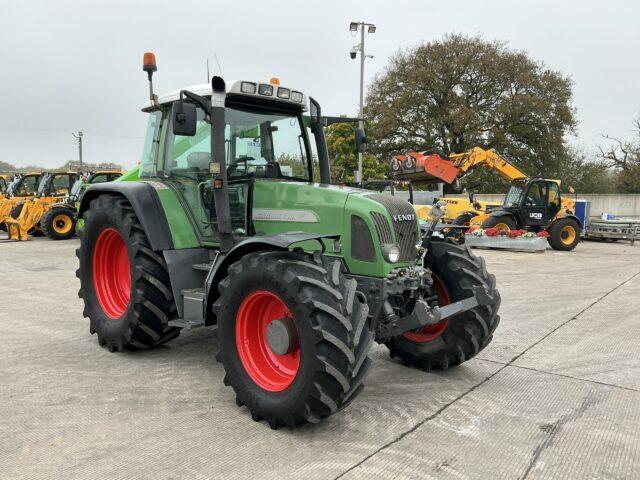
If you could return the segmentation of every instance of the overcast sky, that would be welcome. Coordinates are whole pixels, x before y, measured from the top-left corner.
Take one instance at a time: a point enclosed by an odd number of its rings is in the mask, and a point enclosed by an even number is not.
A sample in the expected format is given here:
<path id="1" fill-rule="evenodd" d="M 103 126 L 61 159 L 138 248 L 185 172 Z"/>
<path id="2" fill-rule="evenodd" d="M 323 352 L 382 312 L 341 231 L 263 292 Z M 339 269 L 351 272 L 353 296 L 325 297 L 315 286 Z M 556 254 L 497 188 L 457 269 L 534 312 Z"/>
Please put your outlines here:
<path id="1" fill-rule="evenodd" d="M 277 75 L 283 83 L 318 98 L 326 115 L 357 114 L 359 62 L 349 59 L 349 49 L 358 42 L 347 29 L 350 19 L 376 23 L 378 31 L 366 37 L 368 52 L 376 56 L 366 64 L 366 82 L 384 68 L 389 57 L 399 50 L 453 32 L 483 35 L 486 39 L 500 39 L 574 78 L 574 102 L 580 124 L 576 144 L 592 149 L 602 133 L 624 137 L 630 135 L 631 120 L 640 113 L 640 1 L 539 0 L 413 1 L 406 0 L 384 1 L 214 1 L 140 1 L 0 0 L 0 89 L 3 93 L 0 109 L 0 160 L 20 165 L 57 166 L 78 155 L 71 131 L 85 131 L 85 161 L 111 161 L 132 167 L 140 156 L 146 116 L 139 111 L 147 96 L 146 77 L 141 69 L 142 52 L 155 51 L 159 68 L 155 78 L 156 90 L 160 92 L 206 81 L 206 58 L 216 71 L 214 53 L 218 56 L 225 78 L 266 80 Z"/>

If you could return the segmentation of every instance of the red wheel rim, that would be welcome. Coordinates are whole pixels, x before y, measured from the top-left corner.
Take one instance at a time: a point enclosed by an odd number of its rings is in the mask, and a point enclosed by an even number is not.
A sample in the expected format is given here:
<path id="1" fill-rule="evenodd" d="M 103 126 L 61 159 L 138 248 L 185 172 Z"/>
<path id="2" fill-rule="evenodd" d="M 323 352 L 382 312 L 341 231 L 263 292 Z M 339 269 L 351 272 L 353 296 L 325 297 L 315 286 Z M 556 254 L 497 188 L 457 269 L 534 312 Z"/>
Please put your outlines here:
<path id="1" fill-rule="evenodd" d="M 100 233 L 96 242 L 93 253 L 93 275 L 94 287 L 98 301 L 103 311 L 108 318 L 115 320 L 121 318 L 128 306 L 130 298 L 131 282 L 130 266 L 127 248 L 120 234 L 113 228 L 107 228 Z"/>
<path id="2" fill-rule="evenodd" d="M 246 371 L 255 383 L 265 390 L 273 392 L 283 391 L 292 384 L 298 372 L 300 364 L 300 346 L 283 355 L 278 355 L 271 350 L 267 342 L 266 335 L 267 327 L 271 321 L 285 317 L 292 318 L 292 314 L 280 297 L 269 291 L 259 290 L 251 293 L 243 300 L 239 308 L 236 319 L 236 345 L 240 359 Z"/>
<path id="3" fill-rule="evenodd" d="M 409 340 L 419 343 L 425 343 L 433 341 L 441 335 L 446 328 L 449 320 L 446 318 L 435 324 L 418 331 L 406 332 L 402 335 Z M 439 306 L 444 306 L 451 303 L 449 294 L 444 284 L 440 278 L 433 274 L 433 287 L 438 298 L 438 302 Z"/>

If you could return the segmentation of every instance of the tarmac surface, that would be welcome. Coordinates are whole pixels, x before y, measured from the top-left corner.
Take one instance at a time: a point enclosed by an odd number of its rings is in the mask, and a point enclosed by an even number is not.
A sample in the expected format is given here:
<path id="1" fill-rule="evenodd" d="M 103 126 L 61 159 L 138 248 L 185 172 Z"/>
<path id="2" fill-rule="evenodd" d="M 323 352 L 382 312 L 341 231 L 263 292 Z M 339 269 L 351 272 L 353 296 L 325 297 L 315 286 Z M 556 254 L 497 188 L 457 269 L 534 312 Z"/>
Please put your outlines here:
<path id="1" fill-rule="evenodd" d="M 237 408 L 232 390 L 223 386 L 223 369 L 214 359 L 218 341 L 214 329 L 188 331 L 164 347 L 144 352 L 108 353 L 89 332 L 77 294 L 79 283 L 75 276 L 77 239 L 57 242 L 39 238 L 24 243 L 0 243 L 0 326 L 0 479 L 78 478 L 175 479 L 336 479 L 640 479 L 640 244 L 582 242 L 574 252 L 525 253 L 476 250 L 486 258 L 489 270 L 496 275 L 502 298 L 501 321 L 492 343 L 474 359 L 452 369 L 430 373 L 408 368 L 389 357 L 385 347 L 375 346 L 371 355 L 374 362 L 365 390 L 352 405 L 322 423 L 295 430 L 271 430 L 265 422 L 253 422 L 246 408 Z"/>

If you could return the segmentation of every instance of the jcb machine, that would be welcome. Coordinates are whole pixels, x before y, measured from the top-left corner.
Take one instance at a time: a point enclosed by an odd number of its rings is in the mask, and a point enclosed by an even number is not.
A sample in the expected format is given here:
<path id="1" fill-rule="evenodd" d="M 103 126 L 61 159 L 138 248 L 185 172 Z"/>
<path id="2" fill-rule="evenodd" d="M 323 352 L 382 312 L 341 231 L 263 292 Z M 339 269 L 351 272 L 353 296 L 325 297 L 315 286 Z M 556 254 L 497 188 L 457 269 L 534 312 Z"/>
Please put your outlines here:
<path id="1" fill-rule="evenodd" d="M 210 83 L 155 97 L 151 82 L 156 66 L 153 54 L 144 54 L 144 68 L 150 81 L 149 124 L 138 180 L 112 182 L 88 187 L 78 212 L 85 222 L 77 255 L 84 313 L 90 320 L 90 330 L 109 351 L 154 347 L 177 337 L 183 328 L 217 325 L 218 360 L 225 369 L 224 383 L 234 389 L 238 406 L 247 406 L 254 420 L 265 419 L 272 428 L 319 421 L 351 402 L 360 391 L 370 364 L 368 353 L 374 339 L 387 345 L 392 355 L 421 368 L 446 368 L 472 358 L 489 343 L 498 324 L 499 295 L 483 261 L 464 248 L 419 237 L 415 212 L 407 201 L 365 190 L 331 185 L 320 105 L 301 91 L 281 85 L 278 80 L 227 82 L 215 76 Z M 314 146 L 321 184 L 313 183 Z"/>
<path id="2" fill-rule="evenodd" d="M 22 204 L 28 200 L 34 197 L 42 177 L 42 173 L 29 173 L 27 174 L 18 174 L 9 185 L 6 193 L 4 197 L 0 197 L 0 229 L 6 231 L 6 221 L 11 218 L 17 218 L 22 208 Z"/>
<path id="3" fill-rule="evenodd" d="M 76 173 L 68 172 L 46 172 L 41 178 L 36 192 L 33 198 L 29 199 L 22 204 L 20 211 L 16 218 L 10 217 L 5 220 L 5 224 L 11 240 L 19 240 L 23 241 L 27 240 L 29 234 L 41 233 L 47 228 L 58 229 L 62 233 L 66 233 L 72 228 L 72 224 L 48 225 L 46 227 L 42 224 L 43 216 L 54 204 L 61 201 L 69 193 L 77 175 Z"/>
<path id="4" fill-rule="evenodd" d="M 398 156 L 391 160 L 391 169 L 396 178 L 422 182 L 443 181 L 450 184 L 455 182 L 474 167 L 488 168 L 512 183 L 502 204 L 481 204 L 475 201 L 456 198 L 443 200 L 447 203 L 448 220 L 457 225 L 468 225 L 475 228 L 489 228 L 494 227 L 505 230 L 523 229 L 533 231 L 547 230 L 549 234 L 549 243 L 555 250 L 573 250 L 579 242 L 582 223 L 575 214 L 575 199 L 563 197 L 560 191 L 560 181 L 535 177 L 530 177 L 494 151 L 477 147 L 467 152 L 446 157 L 432 152 L 417 153 L 413 152 Z"/>
<path id="5" fill-rule="evenodd" d="M 77 209 L 84 193 L 87 187 L 94 184 L 113 181 L 117 179 L 122 175 L 122 171 L 112 170 L 99 170 L 101 171 L 92 172 L 87 175 L 80 174 L 75 181 L 66 197 L 56 203 L 50 204 L 43 214 L 40 221 L 40 225 L 43 232 L 48 238 L 55 240 L 63 240 L 68 239 L 74 236 L 76 232 L 77 222 Z"/>

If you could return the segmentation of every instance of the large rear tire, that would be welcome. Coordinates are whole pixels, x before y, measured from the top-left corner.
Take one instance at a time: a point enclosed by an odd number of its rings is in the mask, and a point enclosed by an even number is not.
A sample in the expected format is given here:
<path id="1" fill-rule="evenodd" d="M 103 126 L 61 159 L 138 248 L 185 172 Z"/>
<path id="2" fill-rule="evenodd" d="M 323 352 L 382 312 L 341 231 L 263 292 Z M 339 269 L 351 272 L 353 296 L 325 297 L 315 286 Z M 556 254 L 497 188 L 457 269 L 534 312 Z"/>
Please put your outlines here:
<path id="1" fill-rule="evenodd" d="M 63 240 L 71 238 L 75 235 L 76 227 L 76 218 L 74 209 L 68 206 L 60 206 L 58 207 L 52 207 L 44 213 L 40 221 L 40 225 L 44 234 L 49 238 L 55 240 Z"/>
<path id="2" fill-rule="evenodd" d="M 251 253 L 230 266 L 228 276 L 218 285 L 220 296 L 213 307 L 217 320 L 220 351 L 216 358 L 225 368 L 224 383 L 234 389 L 238 406 L 246 405 L 255 421 L 265 419 L 273 429 L 283 425 L 291 428 L 307 422 L 315 423 L 349 404 L 363 388 L 363 381 L 370 365 L 368 353 L 374 338 L 374 332 L 368 314 L 368 307 L 356 294 L 356 280 L 345 278 L 340 269 L 340 262 L 288 251 Z M 277 351 L 268 333 L 277 323 L 284 331 L 286 349 Z"/>
<path id="3" fill-rule="evenodd" d="M 75 275 L 80 279 L 79 297 L 84 301 L 83 316 L 90 318 L 90 333 L 98 335 L 98 343 L 113 352 L 127 348 L 148 348 L 162 344 L 178 336 L 180 329 L 168 326 L 168 321 L 175 316 L 175 305 L 166 264 L 162 256 L 151 249 L 149 241 L 131 205 L 125 198 L 113 195 L 102 195 L 91 201 L 90 207 L 84 214 L 85 228 L 80 235 L 80 246 L 76 251 L 80 266 Z"/>
<path id="4" fill-rule="evenodd" d="M 500 296 L 495 286 L 495 277 L 487 272 L 484 259 L 474 256 L 468 247 L 463 247 L 443 242 L 433 242 L 424 265 L 432 270 L 434 278 L 434 292 L 437 297 L 437 303 L 441 306 L 473 296 L 473 286 L 484 286 L 493 300 L 490 305 L 477 307 L 441 321 L 437 324 L 415 332 L 407 332 L 386 342 L 392 357 L 398 357 L 408 366 L 415 366 L 429 370 L 433 368 L 445 369 L 451 366 L 458 365 L 475 356 L 491 342 L 493 333 L 499 323 L 498 311 L 500 303 Z"/>
<path id="5" fill-rule="evenodd" d="M 574 250 L 580 240 L 580 227 L 577 221 L 571 218 L 560 218 L 553 222 L 548 230 L 549 234 L 548 243 L 554 250 L 569 251 Z"/>

